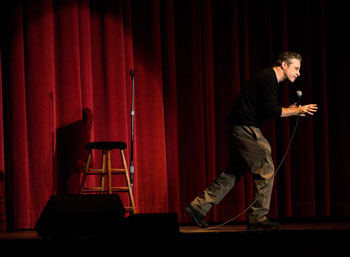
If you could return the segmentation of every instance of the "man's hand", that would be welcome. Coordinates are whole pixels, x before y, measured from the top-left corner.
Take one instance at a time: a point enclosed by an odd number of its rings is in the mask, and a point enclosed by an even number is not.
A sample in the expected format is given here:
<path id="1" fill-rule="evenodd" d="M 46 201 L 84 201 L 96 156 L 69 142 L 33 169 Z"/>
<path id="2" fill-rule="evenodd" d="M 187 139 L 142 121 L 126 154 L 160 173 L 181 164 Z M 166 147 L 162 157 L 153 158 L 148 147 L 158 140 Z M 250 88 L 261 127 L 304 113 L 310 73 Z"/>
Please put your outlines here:
<path id="1" fill-rule="evenodd" d="M 316 112 L 318 108 L 316 104 L 310 104 L 302 106 L 297 106 L 295 102 L 294 104 L 293 104 L 286 108 L 282 107 L 282 112 L 281 117 L 298 116 L 306 116 L 306 114 L 312 115 Z"/>
<path id="2" fill-rule="evenodd" d="M 306 105 L 297 107 L 295 107 L 299 109 L 299 113 L 298 116 L 306 116 L 305 114 L 313 115 L 317 110 L 318 108 L 316 104 L 310 104 Z"/>

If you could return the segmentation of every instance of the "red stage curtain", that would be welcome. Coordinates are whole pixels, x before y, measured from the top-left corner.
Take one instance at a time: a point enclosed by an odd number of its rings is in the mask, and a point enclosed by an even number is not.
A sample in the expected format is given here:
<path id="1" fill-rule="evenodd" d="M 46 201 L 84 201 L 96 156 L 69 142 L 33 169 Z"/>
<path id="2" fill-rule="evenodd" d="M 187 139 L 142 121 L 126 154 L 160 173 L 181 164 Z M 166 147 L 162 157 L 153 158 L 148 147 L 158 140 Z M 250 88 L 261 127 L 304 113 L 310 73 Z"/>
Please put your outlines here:
<path id="1" fill-rule="evenodd" d="M 342 85 L 342 78 L 333 65 L 344 61 L 340 55 L 334 56 L 332 51 L 337 44 L 328 37 L 337 35 L 332 28 L 340 21 L 326 18 L 341 10 L 341 6 L 326 6 L 324 0 L 312 5 L 311 1 L 281 2 L 265 1 L 157 0 L 53 1 L 41 0 L 37 1 L 13 1 L 10 7 L 2 8 L 0 58 L 1 115 L 0 130 L 0 195 L 4 201 L 0 203 L 0 228 L 33 228 L 51 194 L 77 193 L 86 155 L 84 145 L 90 141 L 125 141 L 128 146 L 126 153 L 130 162 L 131 104 L 131 69 L 135 69 L 135 143 L 134 147 L 136 208 L 140 212 L 178 212 L 181 222 L 190 222 L 183 208 L 224 170 L 228 159 L 225 138 L 225 120 L 229 109 L 240 91 L 240 85 L 254 72 L 270 65 L 279 52 L 288 49 L 300 52 L 303 57 L 301 76 L 294 85 L 284 83 L 281 87 L 280 102 L 286 106 L 295 100 L 295 90 L 303 90 L 302 103 L 318 103 L 320 111 L 313 117 L 300 118 L 294 141 L 277 175 L 271 205 L 270 218 L 296 217 L 345 216 L 350 214 L 350 206 L 344 178 L 348 178 L 345 154 L 338 156 L 338 151 L 347 150 L 345 124 L 350 116 L 339 113 L 339 108 L 346 108 L 337 99 L 344 99 L 345 88 L 330 83 L 330 78 L 338 75 L 334 81 Z M 243 211 L 253 200 L 251 176 L 247 173 L 224 200 L 208 216 L 209 221 L 225 221 Z M 292 117 L 269 122 L 262 129 L 271 144 L 276 168 L 290 142 L 296 118 Z M 118 153 L 113 153 L 114 165 L 118 165 Z M 336 122 L 329 125 L 331 111 Z M 247 216 L 243 215 L 238 220 L 245 220 Z"/>

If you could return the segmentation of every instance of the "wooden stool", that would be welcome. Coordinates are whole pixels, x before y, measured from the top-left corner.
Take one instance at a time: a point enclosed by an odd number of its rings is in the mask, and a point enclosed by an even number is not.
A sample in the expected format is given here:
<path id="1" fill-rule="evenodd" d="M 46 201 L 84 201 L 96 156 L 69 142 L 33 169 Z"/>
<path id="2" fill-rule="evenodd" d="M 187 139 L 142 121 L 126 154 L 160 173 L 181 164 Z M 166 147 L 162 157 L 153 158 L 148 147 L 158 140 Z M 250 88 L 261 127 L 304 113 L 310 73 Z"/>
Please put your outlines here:
<path id="1" fill-rule="evenodd" d="M 80 194 L 89 193 L 106 193 L 111 194 L 114 192 L 128 192 L 131 206 L 125 207 L 125 210 L 134 213 L 136 213 L 134 201 L 130 183 L 129 172 L 127 166 L 126 161 L 123 150 L 128 146 L 123 142 L 89 142 L 85 147 L 89 152 L 86 163 L 80 187 Z M 102 164 L 100 169 L 95 169 L 90 167 L 91 163 L 92 151 L 95 150 L 102 150 Z M 118 149 L 120 150 L 123 168 L 111 168 L 111 151 L 114 149 Z M 123 175 L 124 173 L 127 187 L 112 187 L 112 175 Z M 85 187 L 86 179 L 88 175 L 94 175 L 100 176 L 100 186 L 92 187 Z M 105 186 L 105 178 L 107 175 L 107 189 Z M 107 156 L 107 169 L 106 166 L 106 154 Z"/>

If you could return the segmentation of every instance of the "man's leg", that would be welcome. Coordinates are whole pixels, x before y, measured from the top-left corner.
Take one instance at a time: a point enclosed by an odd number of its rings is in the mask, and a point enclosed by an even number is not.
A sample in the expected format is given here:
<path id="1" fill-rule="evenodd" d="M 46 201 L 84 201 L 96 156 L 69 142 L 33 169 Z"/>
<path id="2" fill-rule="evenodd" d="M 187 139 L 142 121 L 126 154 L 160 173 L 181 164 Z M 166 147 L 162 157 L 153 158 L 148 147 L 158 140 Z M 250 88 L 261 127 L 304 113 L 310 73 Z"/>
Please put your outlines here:
<path id="1" fill-rule="evenodd" d="M 254 203 L 252 207 L 248 216 L 249 223 L 247 228 L 250 230 L 256 230 L 277 229 L 280 227 L 279 223 L 269 221 L 267 218 L 267 214 L 269 213 L 271 197 L 273 187 L 274 179 L 274 172 L 272 158 L 267 158 L 265 163 L 261 169 L 256 170 L 253 172 L 254 186 Z"/>
<path id="2" fill-rule="evenodd" d="M 231 189 L 234 185 L 236 180 L 234 175 L 223 172 L 217 177 L 213 184 L 206 188 L 201 195 L 197 196 L 190 204 L 190 205 L 185 208 L 186 212 L 190 215 L 195 223 L 201 228 L 207 228 L 208 226 L 205 220 L 205 216 L 212 206 L 218 204 Z"/>
<path id="3" fill-rule="evenodd" d="M 274 172 L 274 166 L 271 154 L 271 148 L 269 143 L 266 139 L 262 134 L 260 130 L 253 128 L 253 130 L 256 136 L 257 147 L 259 150 L 257 156 L 257 163 L 252 167 L 251 172 L 253 176 L 254 186 L 254 196 L 255 202 L 251 209 L 248 217 L 249 219 L 249 223 L 263 222 L 267 219 L 266 216 L 268 214 L 270 207 L 270 203 L 274 180 L 273 176 Z"/>
<path id="4" fill-rule="evenodd" d="M 191 206 L 196 210 L 203 216 L 205 216 L 212 206 L 218 204 L 226 195 L 230 191 L 234 185 L 236 180 L 235 175 L 222 172 L 211 185 L 204 190 L 202 194 L 198 196 L 191 202 Z"/>
<path id="5" fill-rule="evenodd" d="M 249 224 L 262 224 L 262 226 L 271 227 L 277 225 L 267 220 L 266 215 L 269 213 L 271 196 L 273 187 L 274 164 L 271 155 L 271 148 L 269 143 L 258 128 L 245 126 L 245 127 L 234 127 L 235 142 L 238 150 L 246 161 L 249 169 L 253 176 L 254 184 L 254 203 L 248 216 Z"/>
<path id="6" fill-rule="evenodd" d="M 191 215 L 193 219 L 201 228 L 205 228 L 208 226 L 205 220 L 205 216 L 213 206 L 219 204 L 221 201 L 227 194 L 241 177 L 243 173 L 246 169 L 246 164 L 233 144 L 229 140 L 229 162 L 227 167 L 225 171 L 220 174 L 212 184 L 205 189 L 201 195 L 197 196 L 185 210 Z"/>

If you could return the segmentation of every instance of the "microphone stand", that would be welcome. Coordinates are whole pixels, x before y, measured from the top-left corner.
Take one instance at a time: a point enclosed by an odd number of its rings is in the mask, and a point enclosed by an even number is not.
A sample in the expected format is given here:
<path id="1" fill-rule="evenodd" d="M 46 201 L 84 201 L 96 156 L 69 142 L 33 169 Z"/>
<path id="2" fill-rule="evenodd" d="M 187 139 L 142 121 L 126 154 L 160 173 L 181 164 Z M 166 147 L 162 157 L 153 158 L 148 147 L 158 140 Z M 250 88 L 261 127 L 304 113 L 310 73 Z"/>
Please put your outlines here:
<path id="1" fill-rule="evenodd" d="M 131 77 L 132 81 L 132 97 L 131 116 L 131 146 L 130 165 L 130 175 L 131 191 L 133 191 L 133 187 L 134 183 L 133 184 L 134 172 L 134 164 L 133 157 L 134 139 L 134 113 L 135 115 L 134 106 L 134 72 L 133 68 L 130 72 Z"/>

